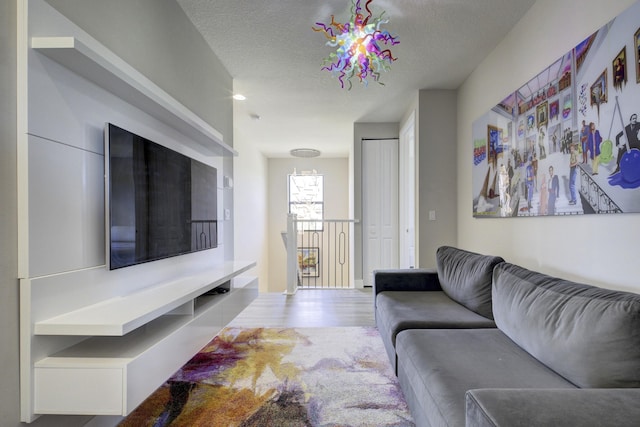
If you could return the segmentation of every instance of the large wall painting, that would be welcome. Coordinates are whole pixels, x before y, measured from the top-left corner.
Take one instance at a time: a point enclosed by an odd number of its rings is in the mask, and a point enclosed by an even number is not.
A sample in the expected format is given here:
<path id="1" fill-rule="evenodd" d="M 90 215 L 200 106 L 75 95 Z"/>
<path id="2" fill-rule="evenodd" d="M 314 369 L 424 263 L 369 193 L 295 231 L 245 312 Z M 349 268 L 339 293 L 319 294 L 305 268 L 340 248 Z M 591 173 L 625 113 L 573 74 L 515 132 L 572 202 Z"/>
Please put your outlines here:
<path id="1" fill-rule="evenodd" d="M 541 216 L 640 212 L 640 93 L 640 1 L 583 41 L 474 122 L 472 126 L 473 146 L 472 187 L 474 217 Z"/>

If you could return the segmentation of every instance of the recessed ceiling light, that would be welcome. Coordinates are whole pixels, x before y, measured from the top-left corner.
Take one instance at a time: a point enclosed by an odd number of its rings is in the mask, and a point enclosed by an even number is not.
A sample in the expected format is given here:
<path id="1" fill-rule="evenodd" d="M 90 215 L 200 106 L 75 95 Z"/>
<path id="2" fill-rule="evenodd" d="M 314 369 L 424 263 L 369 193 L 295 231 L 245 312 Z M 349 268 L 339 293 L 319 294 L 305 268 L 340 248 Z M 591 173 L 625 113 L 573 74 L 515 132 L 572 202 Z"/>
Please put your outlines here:
<path id="1" fill-rule="evenodd" d="M 244 95 L 240 94 L 235 94 L 234 96 L 233 94 L 233 99 L 241 101 L 246 100 L 246 97 Z"/>
<path id="2" fill-rule="evenodd" d="M 292 149 L 290 152 L 291 155 L 295 157 L 310 158 L 319 156 L 321 154 L 319 150 L 307 148 L 301 148 L 297 149 Z"/>

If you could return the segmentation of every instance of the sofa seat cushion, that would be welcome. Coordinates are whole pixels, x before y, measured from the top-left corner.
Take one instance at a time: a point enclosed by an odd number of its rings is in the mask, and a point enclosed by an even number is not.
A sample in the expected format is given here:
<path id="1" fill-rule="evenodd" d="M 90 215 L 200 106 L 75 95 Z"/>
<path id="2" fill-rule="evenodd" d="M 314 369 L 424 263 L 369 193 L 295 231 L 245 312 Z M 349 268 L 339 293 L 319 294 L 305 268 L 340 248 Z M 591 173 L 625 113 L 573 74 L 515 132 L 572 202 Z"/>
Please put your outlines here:
<path id="1" fill-rule="evenodd" d="M 427 330 L 406 330 L 399 333 L 396 340 L 396 349 L 398 360 L 398 378 L 415 420 L 426 420 L 422 425 L 441 426 L 465 426 L 465 394 L 469 389 L 488 388 L 575 388 L 575 386 L 558 375 L 523 350 L 498 329 L 431 329 Z"/>
<path id="2" fill-rule="evenodd" d="M 501 257 L 485 255 L 475 253 L 448 246 L 441 246 L 436 253 L 436 257 L 438 278 L 443 291 L 451 298 L 469 309 L 485 317 L 493 319 L 491 293 L 493 267 L 505 261 Z"/>
<path id="3" fill-rule="evenodd" d="M 637 427 L 640 419 L 640 389 L 626 389 L 480 389 L 468 391 L 466 395 L 466 427 L 569 426 L 592 427 Z"/>
<path id="4" fill-rule="evenodd" d="M 640 388 L 640 295 L 610 290 L 572 282 L 549 276 L 511 264 L 505 263 L 496 267 L 494 274 L 493 294 L 494 314 L 498 327 L 515 342 L 543 363 L 581 388 Z"/>
<path id="5" fill-rule="evenodd" d="M 408 329 L 442 328 L 446 329 L 467 328 L 495 328 L 494 321 L 469 310 L 451 299 L 442 291 L 429 291 L 427 292 L 382 292 L 377 297 L 378 316 L 385 332 L 389 334 L 394 345 L 398 332 Z"/>
<path id="6" fill-rule="evenodd" d="M 471 311 L 449 298 L 443 291 L 408 292 L 398 291 L 386 291 L 379 293 L 376 297 L 376 322 L 388 356 L 394 370 L 396 369 L 395 343 L 398 332 L 408 329 L 439 328 L 451 329 L 456 328 L 495 328 L 495 322 Z"/>

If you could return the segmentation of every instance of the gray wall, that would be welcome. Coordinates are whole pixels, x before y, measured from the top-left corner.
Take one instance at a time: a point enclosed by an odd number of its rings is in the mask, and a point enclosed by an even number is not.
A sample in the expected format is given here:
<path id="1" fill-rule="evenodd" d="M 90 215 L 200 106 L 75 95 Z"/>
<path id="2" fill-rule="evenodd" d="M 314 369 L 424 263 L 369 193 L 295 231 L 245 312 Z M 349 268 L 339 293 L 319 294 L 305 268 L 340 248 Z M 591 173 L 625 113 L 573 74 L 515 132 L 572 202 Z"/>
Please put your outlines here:
<path id="1" fill-rule="evenodd" d="M 19 425 L 19 330 L 17 264 L 17 206 L 16 148 L 16 2 L 12 0 L 0 0 L 0 343 L 0 361 L 2 380 L 0 384 L 0 424 L 7 427 Z"/>
<path id="2" fill-rule="evenodd" d="M 417 223 L 418 268 L 435 268 L 435 252 L 438 247 L 444 245 L 455 245 L 457 240 L 457 196 L 457 170 L 456 166 L 457 140 L 457 90 L 421 90 L 418 94 L 416 103 L 412 104 L 409 112 L 416 111 L 416 127 L 415 132 L 418 161 L 417 170 Z M 397 123 L 356 123 L 354 127 L 354 217 L 362 219 L 362 184 L 361 180 L 362 168 L 362 153 L 361 140 L 369 138 L 398 138 L 400 129 Z M 362 254 L 362 228 L 358 224 L 355 229 L 356 254 Z M 355 272 L 355 280 L 362 280 L 362 257 L 356 257 Z M 436 221 L 429 221 L 428 213 L 433 210 L 436 214 Z"/>
<path id="3" fill-rule="evenodd" d="M 438 247 L 444 245 L 455 245 L 457 240 L 457 198 L 456 194 L 457 188 L 456 148 L 457 136 L 456 120 L 457 114 L 457 90 L 420 90 L 419 95 L 417 120 L 418 172 L 418 222 L 419 268 L 435 268 L 435 252 Z M 436 221 L 429 221 L 429 211 L 435 211 Z"/>

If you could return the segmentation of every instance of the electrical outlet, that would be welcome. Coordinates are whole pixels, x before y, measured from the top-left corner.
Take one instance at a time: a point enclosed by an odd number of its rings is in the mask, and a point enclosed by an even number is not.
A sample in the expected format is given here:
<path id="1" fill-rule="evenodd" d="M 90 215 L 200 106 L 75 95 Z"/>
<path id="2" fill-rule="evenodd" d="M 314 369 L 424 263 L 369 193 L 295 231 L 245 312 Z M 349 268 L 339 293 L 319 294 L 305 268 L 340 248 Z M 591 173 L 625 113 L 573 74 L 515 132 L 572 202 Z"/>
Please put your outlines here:
<path id="1" fill-rule="evenodd" d="M 431 221 L 435 221 L 436 219 L 436 214 L 435 210 L 430 210 L 428 213 L 429 220 Z"/>

